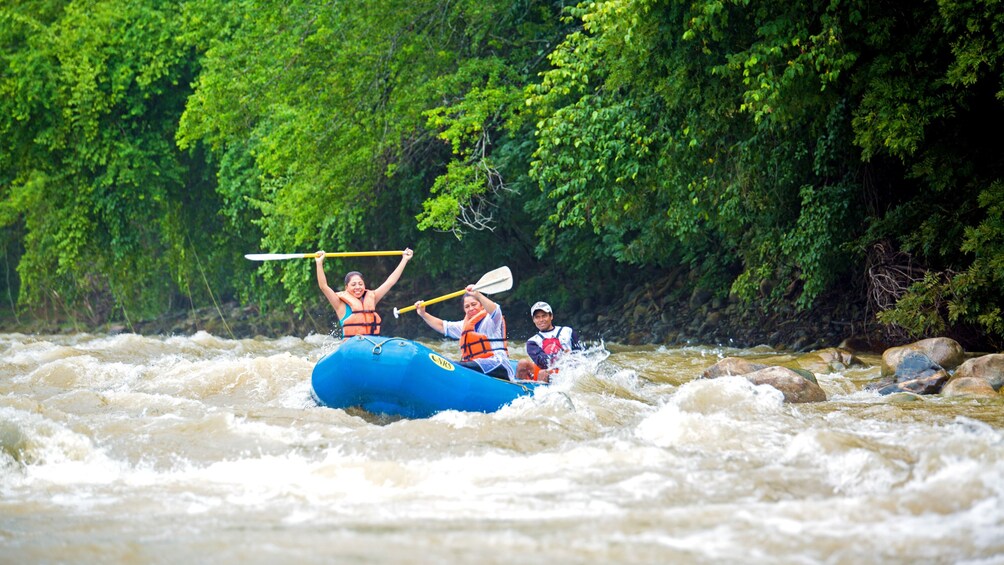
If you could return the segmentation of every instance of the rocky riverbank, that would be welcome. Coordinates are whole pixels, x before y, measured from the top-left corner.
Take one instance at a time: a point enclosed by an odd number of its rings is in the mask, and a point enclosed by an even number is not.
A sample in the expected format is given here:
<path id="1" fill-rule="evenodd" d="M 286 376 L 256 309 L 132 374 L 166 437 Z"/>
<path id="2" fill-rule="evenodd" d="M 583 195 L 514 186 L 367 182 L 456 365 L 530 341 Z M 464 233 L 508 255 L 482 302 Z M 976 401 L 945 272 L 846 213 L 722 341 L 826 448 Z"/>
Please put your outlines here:
<path id="1" fill-rule="evenodd" d="M 583 336 L 634 345 L 651 344 L 677 345 L 700 344 L 746 347 L 765 345 L 773 348 L 806 351 L 834 347 L 844 342 L 853 342 L 856 350 L 881 351 L 884 346 L 880 327 L 867 317 L 863 307 L 842 303 L 825 304 L 801 313 L 789 304 L 766 311 L 758 305 L 744 304 L 734 298 L 726 300 L 714 298 L 699 289 L 686 298 L 672 299 L 656 282 L 626 292 L 623 299 L 595 313 L 583 311 L 566 322 L 577 328 Z"/>

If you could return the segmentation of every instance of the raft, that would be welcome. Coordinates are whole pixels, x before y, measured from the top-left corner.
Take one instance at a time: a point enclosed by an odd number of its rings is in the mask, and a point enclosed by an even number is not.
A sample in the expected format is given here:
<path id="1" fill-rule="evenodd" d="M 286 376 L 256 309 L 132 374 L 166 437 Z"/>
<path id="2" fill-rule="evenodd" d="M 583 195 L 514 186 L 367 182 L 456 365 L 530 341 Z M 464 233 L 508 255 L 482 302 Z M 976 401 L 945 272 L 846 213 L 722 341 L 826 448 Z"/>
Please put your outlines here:
<path id="1" fill-rule="evenodd" d="M 337 349 L 324 357 L 317 363 L 312 372 L 312 394 L 317 403 L 332 408 L 358 407 L 373 414 L 393 415 L 408 418 L 424 418 L 446 410 L 491 413 L 522 396 L 531 394 L 540 383 L 531 381 L 509 382 L 460 366 L 419 343 L 402 338 L 375 336 L 355 336 L 345 340 Z"/>

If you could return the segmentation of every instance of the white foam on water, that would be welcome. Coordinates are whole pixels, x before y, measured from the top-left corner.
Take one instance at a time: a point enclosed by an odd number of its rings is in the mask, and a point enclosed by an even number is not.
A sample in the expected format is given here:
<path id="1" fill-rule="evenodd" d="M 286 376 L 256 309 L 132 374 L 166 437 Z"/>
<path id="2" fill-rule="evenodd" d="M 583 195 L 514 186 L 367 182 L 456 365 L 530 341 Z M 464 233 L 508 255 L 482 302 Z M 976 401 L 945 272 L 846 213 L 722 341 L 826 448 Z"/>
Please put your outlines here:
<path id="1" fill-rule="evenodd" d="M 96 390 L 128 390 L 141 376 L 142 368 L 130 363 L 122 362 L 104 362 L 90 355 L 80 355 L 62 359 L 42 365 L 27 376 L 28 382 L 37 382 L 60 388 L 71 388 L 80 387 Z"/>
<path id="2" fill-rule="evenodd" d="M 902 485 L 909 477 L 912 469 L 909 454 L 903 450 L 896 449 L 894 444 L 884 442 L 880 439 L 870 439 L 857 434 L 821 428 L 814 428 L 797 433 L 793 436 L 783 456 L 783 462 L 795 464 L 800 462 L 807 466 L 824 471 L 827 482 L 836 493 L 867 494 L 887 491 L 891 488 Z"/>
<path id="3" fill-rule="evenodd" d="M 317 403 L 312 396 L 312 386 L 309 379 L 301 379 L 284 391 L 280 391 L 276 399 L 276 403 L 280 406 L 287 408 L 291 408 L 304 409 L 318 407 Z"/>
<path id="4" fill-rule="evenodd" d="M 0 420 L 10 431 L 4 435 L 16 437 L 16 445 L 4 445 L 4 451 L 10 456 L 15 454 L 21 466 L 17 472 L 9 468 L 10 472 L 4 474 L 4 482 L 11 480 L 19 484 L 41 482 L 60 485 L 95 484 L 107 484 L 120 476 L 121 466 L 110 458 L 101 450 L 95 447 L 90 437 L 69 428 L 64 424 L 46 418 L 40 414 L 0 406 Z"/>
<path id="5" fill-rule="evenodd" d="M 721 377 L 716 379 L 696 380 L 684 385 L 662 406 L 638 425 L 635 431 L 636 435 L 659 446 L 695 449 L 717 449 L 740 450 L 769 447 L 775 427 L 770 419 L 783 417 L 783 394 L 771 387 L 754 385 L 743 377 Z"/>
<path id="6" fill-rule="evenodd" d="M 228 415 L 227 422 L 228 426 L 233 433 L 260 440 L 274 442 L 285 445 L 293 445 L 302 440 L 304 436 L 301 428 L 265 421 L 236 417 Z"/>
<path id="7" fill-rule="evenodd" d="M 567 363 L 553 384 L 490 414 L 447 412 L 422 420 L 383 420 L 314 405 L 308 383 L 314 362 L 338 340 L 321 335 L 273 340 L 231 340 L 205 334 L 187 338 L 98 337 L 0 338 L 8 378 L 0 384 L 0 487 L 5 509 L 6 556 L 20 562 L 65 560 L 59 548 L 95 538 L 133 549 L 141 560 L 185 561 L 197 547 L 203 556 L 281 555 L 325 545 L 316 562 L 366 559 L 399 562 L 421 555 L 435 559 L 511 558 L 514 543 L 532 561 L 587 562 L 773 562 L 780 556 L 791 562 L 993 562 L 1004 550 L 1004 439 L 990 401 L 897 400 L 858 390 L 860 377 L 837 372 L 820 379 L 839 398 L 813 405 L 786 405 L 780 392 L 736 377 L 702 380 L 695 377 L 719 355 L 741 353 L 707 348 L 617 348 L 611 356 L 599 350 Z M 46 540 L 16 534 L 35 529 L 45 523 Z M 455 354 L 456 342 L 443 341 L 444 350 Z"/>
<path id="8" fill-rule="evenodd" d="M 205 398 L 215 395 L 237 394 L 263 402 L 270 402 L 279 395 L 286 394 L 291 386 L 295 386 L 309 379 L 312 364 L 302 358 L 285 353 L 279 353 L 274 355 L 213 358 L 201 360 L 192 360 L 176 357 L 163 357 L 144 369 L 144 378 L 141 386 L 143 390 L 161 392 L 195 398 Z"/>
<path id="9" fill-rule="evenodd" d="M 75 348 L 64 345 L 58 345 L 47 340 L 29 339 L 23 341 L 12 341 L 3 353 L 2 362 L 17 368 L 21 372 L 48 363 L 80 354 Z"/>

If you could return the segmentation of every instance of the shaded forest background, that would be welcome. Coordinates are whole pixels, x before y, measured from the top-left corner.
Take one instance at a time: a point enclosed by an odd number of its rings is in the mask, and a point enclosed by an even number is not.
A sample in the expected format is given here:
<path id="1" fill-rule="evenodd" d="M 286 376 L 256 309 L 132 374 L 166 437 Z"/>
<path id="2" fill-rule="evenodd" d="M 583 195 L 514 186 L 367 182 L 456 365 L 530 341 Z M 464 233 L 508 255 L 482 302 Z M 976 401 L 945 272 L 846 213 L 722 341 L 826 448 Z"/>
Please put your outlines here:
<path id="1" fill-rule="evenodd" d="M 972 348 L 999 348 L 1004 340 L 1004 8 L 991 0 L 879 1 L 616 0 L 578 3 L 507 0 L 332 2 L 242 0 L 7 0 L 0 9 L 0 296 L 9 329 L 55 326 L 88 329 L 141 323 L 207 308 L 235 308 L 263 319 L 330 327 L 328 307 L 315 286 L 312 260 L 251 263 L 244 253 L 415 249 L 416 256 L 381 310 L 455 290 L 504 263 L 516 273 L 516 288 L 503 302 L 518 308 L 543 297 L 574 322 L 597 332 L 627 321 L 661 329 L 631 341 L 685 339 L 681 316 L 701 315 L 690 334 L 742 339 L 744 326 L 770 333 L 787 320 L 828 321 L 892 340 L 951 334 Z M 349 268 L 361 270 L 374 288 L 397 263 L 387 258 L 327 262 L 332 282 Z M 706 325 L 730 307 L 732 323 L 714 335 Z"/>

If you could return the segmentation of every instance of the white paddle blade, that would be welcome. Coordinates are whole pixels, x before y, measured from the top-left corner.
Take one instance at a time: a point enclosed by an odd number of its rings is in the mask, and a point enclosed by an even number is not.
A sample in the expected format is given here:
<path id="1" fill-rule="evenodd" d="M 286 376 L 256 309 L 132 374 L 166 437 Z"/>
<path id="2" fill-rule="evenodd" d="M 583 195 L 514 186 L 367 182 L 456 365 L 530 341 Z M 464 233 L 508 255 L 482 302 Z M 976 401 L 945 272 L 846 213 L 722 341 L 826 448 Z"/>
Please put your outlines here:
<path id="1" fill-rule="evenodd" d="M 474 289 L 484 294 L 491 294 L 506 291 L 512 289 L 512 275 L 510 270 L 506 265 L 487 273 L 474 285 Z"/>
<path id="2" fill-rule="evenodd" d="M 512 288 L 512 276 L 509 267 L 501 267 L 487 273 L 474 285 L 474 289 L 485 294 L 490 294 L 508 290 Z M 439 297 L 423 301 L 423 305 L 429 305 L 440 302 L 463 295 L 465 292 L 465 288 Z M 401 314 L 418 309 L 414 306 L 408 306 L 401 308 L 394 308 L 394 316 L 397 317 Z"/>
<path id="3" fill-rule="evenodd" d="M 312 258 L 316 257 L 316 254 L 293 253 L 291 254 L 246 254 L 245 258 L 249 260 L 256 261 L 281 260 L 308 258 Z"/>
<path id="4" fill-rule="evenodd" d="M 400 314 L 398 309 L 396 306 L 393 310 L 393 315 L 395 319 L 398 319 Z"/>

